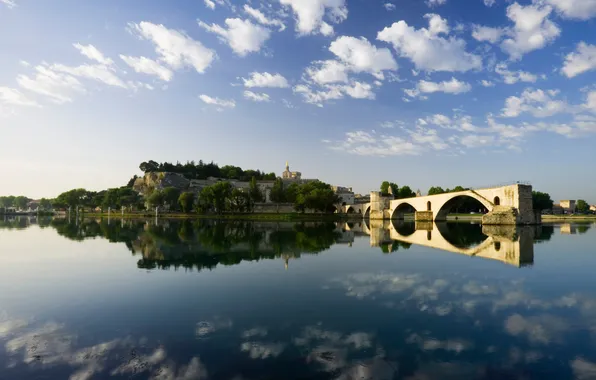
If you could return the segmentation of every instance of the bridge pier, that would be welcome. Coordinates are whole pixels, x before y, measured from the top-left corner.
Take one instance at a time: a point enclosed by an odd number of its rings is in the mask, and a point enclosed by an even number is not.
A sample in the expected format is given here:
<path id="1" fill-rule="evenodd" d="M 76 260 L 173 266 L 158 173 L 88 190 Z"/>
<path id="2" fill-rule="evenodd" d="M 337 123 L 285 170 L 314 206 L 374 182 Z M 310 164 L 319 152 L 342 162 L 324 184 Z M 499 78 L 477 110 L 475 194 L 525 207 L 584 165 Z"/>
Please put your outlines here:
<path id="1" fill-rule="evenodd" d="M 431 211 L 416 211 L 415 214 L 415 222 L 433 222 L 434 218 L 434 213 Z"/>

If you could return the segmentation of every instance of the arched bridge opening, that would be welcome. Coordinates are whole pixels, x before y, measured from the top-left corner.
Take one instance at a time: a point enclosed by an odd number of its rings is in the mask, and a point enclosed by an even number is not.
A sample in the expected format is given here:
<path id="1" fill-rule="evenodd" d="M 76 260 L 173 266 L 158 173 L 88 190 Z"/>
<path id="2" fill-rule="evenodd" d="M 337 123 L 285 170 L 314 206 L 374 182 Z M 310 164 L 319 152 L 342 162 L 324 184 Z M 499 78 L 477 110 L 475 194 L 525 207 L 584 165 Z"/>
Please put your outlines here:
<path id="1" fill-rule="evenodd" d="M 450 199 L 441 206 L 435 216 L 435 220 L 440 221 L 446 221 L 449 214 L 456 214 L 456 219 L 460 213 L 469 215 L 474 214 L 486 214 L 492 209 L 492 205 L 486 200 L 481 201 L 480 199 L 467 195 L 460 195 Z"/>
<path id="2" fill-rule="evenodd" d="M 402 203 L 396 207 L 392 214 L 391 219 L 398 220 L 403 220 L 405 219 L 407 215 L 412 215 L 416 213 L 416 208 L 410 204 L 406 202 Z"/>

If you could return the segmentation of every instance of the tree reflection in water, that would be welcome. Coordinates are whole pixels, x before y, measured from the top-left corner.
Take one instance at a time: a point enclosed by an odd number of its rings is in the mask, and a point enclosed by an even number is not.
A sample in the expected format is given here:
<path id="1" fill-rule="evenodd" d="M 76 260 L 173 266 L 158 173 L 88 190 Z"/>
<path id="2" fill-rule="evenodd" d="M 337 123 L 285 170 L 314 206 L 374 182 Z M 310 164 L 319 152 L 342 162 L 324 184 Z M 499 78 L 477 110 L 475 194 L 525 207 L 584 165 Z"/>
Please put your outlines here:
<path id="1" fill-rule="evenodd" d="M 341 238 L 341 234 L 334 223 L 262 223 L 246 221 L 192 220 L 163 220 L 156 224 L 148 221 L 114 220 L 81 220 L 75 223 L 66 219 L 53 219 L 50 224 L 61 236 L 77 241 L 99 237 L 105 238 L 112 242 L 123 242 L 134 255 L 142 255 L 137 267 L 145 269 L 180 267 L 191 269 L 215 268 L 218 264 L 227 265 L 234 265 L 244 261 L 257 261 L 262 259 L 287 258 L 296 258 L 305 253 L 315 254 L 327 250 Z"/>

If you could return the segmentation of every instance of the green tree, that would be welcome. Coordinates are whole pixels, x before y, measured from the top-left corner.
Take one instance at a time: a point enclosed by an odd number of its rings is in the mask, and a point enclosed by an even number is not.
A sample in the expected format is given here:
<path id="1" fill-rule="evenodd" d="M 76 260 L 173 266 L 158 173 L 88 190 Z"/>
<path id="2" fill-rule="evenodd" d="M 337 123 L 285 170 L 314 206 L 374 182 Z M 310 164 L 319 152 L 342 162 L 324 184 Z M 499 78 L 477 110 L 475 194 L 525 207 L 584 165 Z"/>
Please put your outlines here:
<path id="1" fill-rule="evenodd" d="M 443 188 L 439 187 L 431 187 L 428 191 L 428 195 L 435 195 L 442 194 L 446 192 Z"/>
<path id="2" fill-rule="evenodd" d="M 385 195 L 390 193 L 389 192 L 390 182 L 388 181 L 383 181 L 380 187 L 380 189 L 381 193 Z"/>
<path id="3" fill-rule="evenodd" d="M 157 189 L 156 188 L 147 198 L 147 202 L 150 208 L 158 207 L 162 207 L 164 204 L 164 195 L 162 191 Z"/>
<path id="4" fill-rule="evenodd" d="M 174 187 L 167 187 L 163 189 L 164 204 L 165 203 L 169 208 L 169 210 L 173 211 L 178 209 L 178 200 L 180 196 L 180 190 Z"/>
<path id="5" fill-rule="evenodd" d="M 30 201 L 30 199 L 24 196 L 16 196 L 14 200 L 14 205 L 17 209 L 21 209 L 22 210 L 26 209 L 28 204 Z"/>
<path id="6" fill-rule="evenodd" d="M 6 208 L 11 207 L 15 206 L 14 205 L 15 196 L 3 196 L 5 197 L 0 197 L 0 207 L 4 207 Z"/>
<path id="7" fill-rule="evenodd" d="M 228 210 L 233 189 L 231 183 L 223 181 L 210 186 L 203 188 L 200 195 L 201 204 L 206 206 L 207 210 L 212 210 L 219 214 L 221 214 Z"/>
<path id="8" fill-rule="evenodd" d="M 141 171 L 143 171 L 145 173 L 151 172 L 155 172 L 159 170 L 160 165 L 156 162 L 152 160 L 149 160 L 151 161 L 141 163 L 139 167 Z"/>
<path id="9" fill-rule="evenodd" d="M 390 182 L 389 187 L 389 189 L 392 195 L 394 195 L 394 197 L 399 193 L 399 189 L 398 185 L 392 182 Z"/>
<path id="10" fill-rule="evenodd" d="M 285 196 L 284 185 L 282 180 L 278 178 L 279 179 L 276 179 L 272 188 L 271 189 L 270 194 L 270 198 L 272 202 L 277 203 L 281 203 L 285 202 Z"/>
<path id="11" fill-rule="evenodd" d="M 183 192 L 179 197 L 178 202 L 184 213 L 186 213 L 190 212 L 193 208 L 193 206 L 195 198 L 195 194 L 191 192 Z"/>
<path id="12" fill-rule="evenodd" d="M 549 210 L 553 208 L 553 202 L 549 194 L 548 193 L 533 191 L 532 195 L 533 207 L 536 210 Z"/>
<path id="13" fill-rule="evenodd" d="M 253 176 L 249 184 L 249 192 L 250 200 L 254 203 L 259 203 L 264 201 L 264 196 L 257 183 L 256 177 Z"/>
<path id="14" fill-rule="evenodd" d="M 308 209 L 323 212 L 329 212 L 340 202 L 340 198 L 334 192 L 330 185 L 319 181 L 314 181 L 302 185 L 292 184 L 288 189 L 288 193 L 291 189 L 292 194 L 287 199 L 293 198 L 294 208 L 300 212 L 304 212 Z"/>
<path id="15" fill-rule="evenodd" d="M 461 186 L 456 186 L 455 188 L 448 191 L 449 192 L 462 192 L 468 190 L 463 187 Z"/>
<path id="16" fill-rule="evenodd" d="M 399 189 L 398 185 L 392 182 L 387 181 L 383 181 L 380 187 L 380 190 L 383 195 L 392 195 L 395 197 L 399 193 Z"/>
<path id="17" fill-rule="evenodd" d="M 289 203 L 296 203 L 298 195 L 300 191 L 300 187 L 301 186 L 296 183 L 292 183 L 286 188 L 285 193 L 285 201 Z"/>
<path id="18" fill-rule="evenodd" d="M 66 192 L 60 194 L 56 199 L 54 203 L 56 205 L 60 205 L 57 207 L 73 207 L 86 206 L 90 205 L 94 193 L 81 188 L 79 189 L 73 189 Z"/>
<path id="19" fill-rule="evenodd" d="M 134 175 L 128 182 L 126 186 L 127 187 L 132 188 L 135 182 L 139 177 L 136 175 Z"/>
<path id="20" fill-rule="evenodd" d="M 590 208 L 590 206 L 585 200 L 581 199 L 579 200 L 578 200 L 576 204 L 576 208 L 577 212 L 581 213 L 585 213 L 589 212 Z"/>
<path id="21" fill-rule="evenodd" d="M 117 188 L 113 188 L 115 189 L 108 189 L 105 193 L 102 200 L 101 205 L 104 209 L 110 208 L 114 209 L 119 208 L 120 199 L 119 198 L 119 193 Z"/>
<path id="22" fill-rule="evenodd" d="M 404 186 L 400 188 L 397 195 L 396 194 L 396 199 L 402 199 L 416 197 L 416 193 L 414 191 L 413 192 L 409 186 Z"/>
<path id="23" fill-rule="evenodd" d="M 230 195 L 230 206 L 231 204 L 230 210 L 236 212 L 250 212 L 252 208 L 251 206 L 253 202 L 250 194 L 238 188 L 234 188 Z"/>
<path id="24" fill-rule="evenodd" d="M 52 204 L 50 200 L 45 198 L 41 198 L 40 201 L 39 208 L 44 211 L 51 210 L 52 208 Z"/>

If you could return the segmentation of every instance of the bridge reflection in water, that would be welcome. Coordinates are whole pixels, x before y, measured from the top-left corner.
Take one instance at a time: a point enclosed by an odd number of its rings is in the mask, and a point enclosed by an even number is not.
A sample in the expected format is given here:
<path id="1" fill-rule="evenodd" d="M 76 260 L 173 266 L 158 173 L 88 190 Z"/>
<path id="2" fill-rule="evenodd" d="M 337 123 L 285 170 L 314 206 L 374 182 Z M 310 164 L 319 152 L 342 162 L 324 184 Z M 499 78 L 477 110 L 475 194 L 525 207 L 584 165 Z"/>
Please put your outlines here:
<path id="1" fill-rule="evenodd" d="M 495 260 L 518 267 L 532 265 L 534 258 L 534 239 L 539 234 L 538 227 L 530 226 L 484 226 L 467 224 L 439 222 L 411 223 L 401 221 L 374 220 L 360 223 L 346 223 L 341 226 L 342 230 L 355 235 L 370 235 L 370 247 L 377 247 L 390 246 L 395 242 L 418 245 L 469 256 Z"/>

